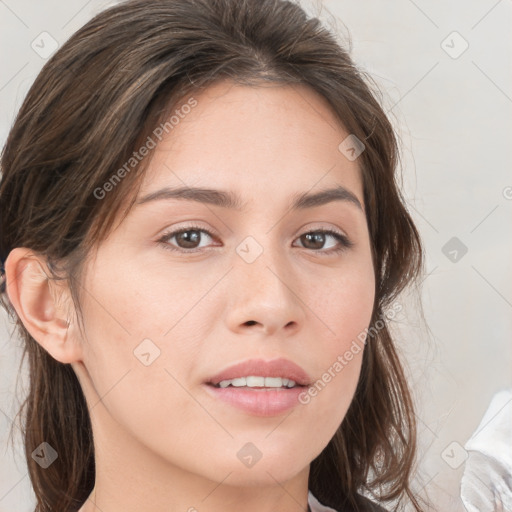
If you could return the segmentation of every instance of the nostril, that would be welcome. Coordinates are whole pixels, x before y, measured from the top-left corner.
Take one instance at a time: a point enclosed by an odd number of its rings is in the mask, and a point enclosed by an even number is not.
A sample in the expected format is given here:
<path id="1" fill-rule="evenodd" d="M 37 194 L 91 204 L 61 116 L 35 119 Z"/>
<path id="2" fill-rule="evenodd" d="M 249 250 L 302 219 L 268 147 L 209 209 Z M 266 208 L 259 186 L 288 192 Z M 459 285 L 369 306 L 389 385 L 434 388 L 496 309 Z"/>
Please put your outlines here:
<path id="1" fill-rule="evenodd" d="M 253 325 L 257 323 L 256 321 L 247 321 L 246 324 L 249 325 Z"/>

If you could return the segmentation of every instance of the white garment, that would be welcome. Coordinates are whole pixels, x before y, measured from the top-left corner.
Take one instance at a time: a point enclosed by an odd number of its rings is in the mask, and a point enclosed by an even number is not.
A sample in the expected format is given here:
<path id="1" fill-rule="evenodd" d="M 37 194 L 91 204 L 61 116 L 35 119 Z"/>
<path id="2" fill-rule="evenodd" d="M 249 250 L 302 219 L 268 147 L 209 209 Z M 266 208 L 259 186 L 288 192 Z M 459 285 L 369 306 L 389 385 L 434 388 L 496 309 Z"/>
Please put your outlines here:
<path id="1" fill-rule="evenodd" d="M 465 445 L 468 455 L 461 483 L 461 497 L 467 512 L 512 512 L 512 388 L 495 394 L 478 428 Z"/>
<path id="2" fill-rule="evenodd" d="M 308 493 L 308 503 L 311 509 L 311 512 L 337 512 L 335 509 L 322 505 L 315 497 L 311 492 L 310 490 Z"/>

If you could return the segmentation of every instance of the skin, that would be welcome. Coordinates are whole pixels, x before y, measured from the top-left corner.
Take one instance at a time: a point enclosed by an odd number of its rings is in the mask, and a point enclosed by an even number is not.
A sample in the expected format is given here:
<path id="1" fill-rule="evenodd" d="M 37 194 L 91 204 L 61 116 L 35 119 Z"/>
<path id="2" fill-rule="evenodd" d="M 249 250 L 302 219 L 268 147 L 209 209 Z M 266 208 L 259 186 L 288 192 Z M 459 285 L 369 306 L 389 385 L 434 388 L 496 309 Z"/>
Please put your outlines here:
<path id="1" fill-rule="evenodd" d="M 363 198 L 363 187 L 358 162 L 347 159 L 337 148 L 347 135 L 324 99 L 305 86 L 277 86 L 251 87 L 221 82 L 194 96 L 198 103 L 158 145 L 138 196 L 169 186 L 198 186 L 235 191 L 247 205 L 242 212 L 181 199 L 154 201 L 135 207 L 85 263 L 83 308 L 86 339 L 81 338 L 66 284 L 46 280 L 45 259 L 23 247 L 12 250 L 6 263 L 9 298 L 32 336 L 57 360 L 71 364 L 84 390 L 92 420 L 96 458 L 96 485 L 80 512 L 150 511 L 227 512 L 294 512 L 307 509 L 309 465 L 328 443 L 343 420 L 356 389 L 363 354 L 361 350 L 310 402 L 273 417 L 256 417 L 212 398 L 203 388 L 203 381 L 230 365 L 251 358 L 273 359 L 281 356 L 293 360 L 317 381 L 369 324 L 374 301 L 375 283 Z M 300 211 L 288 210 L 295 193 L 315 192 L 338 185 L 346 187 L 361 201 L 362 210 L 349 201 L 337 201 Z M 192 253 L 168 251 L 156 241 L 167 231 L 181 229 L 193 224 L 212 232 L 213 238 L 202 231 L 196 245 L 200 252 Z M 339 253 L 320 254 L 341 245 L 330 235 L 316 245 L 301 235 L 331 228 L 345 234 L 355 245 Z M 147 367 L 134 355 L 134 349 L 147 337 L 160 349 L 160 355 Z M 264 251 L 249 264 L 235 250 L 250 235 Z M 263 454 L 260 460 L 248 469 L 236 454 L 249 441 Z M 168 237 L 167 245 L 187 251 L 182 239 Z"/>

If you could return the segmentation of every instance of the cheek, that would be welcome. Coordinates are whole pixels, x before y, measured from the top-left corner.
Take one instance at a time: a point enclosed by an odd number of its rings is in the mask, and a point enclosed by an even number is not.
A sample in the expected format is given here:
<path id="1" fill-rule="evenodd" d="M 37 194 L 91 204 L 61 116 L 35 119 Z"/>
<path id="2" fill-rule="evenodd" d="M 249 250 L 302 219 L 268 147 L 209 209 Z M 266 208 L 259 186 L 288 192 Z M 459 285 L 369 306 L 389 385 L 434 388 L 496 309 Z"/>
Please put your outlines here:
<path id="1" fill-rule="evenodd" d="M 108 312 L 95 301 L 90 301 L 84 316 L 87 335 L 85 364 L 90 375 L 92 395 L 90 396 L 92 415 L 98 415 L 98 421 L 110 424 L 110 418 L 115 419 L 117 435 L 123 436 L 123 429 L 154 451 L 165 453 L 171 460 L 174 456 L 172 449 L 177 446 L 186 447 L 193 456 L 194 444 L 190 441 L 197 435 L 194 428 L 183 429 L 184 424 L 189 426 L 201 424 L 198 420 L 205 412 L 191 397 L 187 389 L 187 377 L 193 367 L 199 351 L 197 337 L 184 333 L 185 325 L 178 323 L 182 315 L 175 315 L 161 304 L 146 308 L 139 302 L 137 307 L 118 296 L 119 291 L 109 290 L 117 299 Z M 120 325 L 122 319 L 129 319 L 128 330 Z M 164 337 L 162 326 L 167 331 L 177 323 L 177 327 Z"/>
<path id="2" fill-rule="evenodd" d="M 373 311 L 375 294 L 375 284 L 372 265 L 355 265 L 349 270 L 340 274 L 341 278 L 331 282 L 324 294 L 314 294 L 312 308 L 325 327 L 325 336 L 316 338 L 318 342 L 315 357 L 317 364 L 314 384 L 304 396 L 304 402 L 314 403 L 315 416 L 322 418 L 322 428 L 328 436 L 332 436 L 342 421 L 350 405 L 359 380 L 367 332 Z"/>
<path id="3" fill-rule="evenodd" d="M 375 282 L 371 260 L 354 258 L 345 265 L 329 276 L 320 280 L 323 286 L 313 286 L 313 282 L 309 283 L 307 296 L 305 288 L 301 293 L 308 298 L 308 305 L 313 318 L 319 319 L 326 329 L 324 338 L 325 344 L 323 353 L 336 357 L 347 349 L 351 341 L 367 328 L 371 320 L 374 306 L 375 292 Z"/>
<path id="4" fill-rule="evenodd" d="M 108 265 L 108 254 L 103 254 L 101 259 L 102 265 L 95 265 L 84 285 L 89 293 L 84 298 L 83 308 L 86 339 L 84 343 L 84 360 L 97 396 L 92 398 L 95 404 L 100 397 L 111 415 L 132 429 L 144 422 L 146 417 L 151 419 L 142 431 L 148 431 L 161 425 L 160 419 L 166 418 L 167 426 L 174 421 L 182 423 L 193 408 L 193 403 L 180 384 L 184 386 L 199 354 L 201 337 L 196 322 L 192 321 L 198 300 L 205 292 L 192 286 L 176 273 L 177 279 L 167 281 L 159 270 L 145 268 L 137 272 L 132 268 L 131 257 L 114 265 Z M 133 414 L 137 410 L 145 413 Z"/>
<path id="5" fill-rule="evenodd" d="M 187 316 L 193 309 L 198 300 L 197 289 L 174 282 L 171 287 L 163 279 L 151 281 L 149 273 L 142 272 L 137 279 L 125 279 L 128 270 L 120 265 L 107 274 L 99 268 L 94 275 L 94 281 L 87 284 L 90 293 L 84 305 L 84 319 L 86 330 L 85 361 L 93 380 L 98 383 L 98 393 L 104 392 L 127 374 L 134 390 L 133 401 L 137 398 L 139 390 L 149 386 L 167 388 L 172 380 L 170 373 L 182 379 L 194 361 L 200 348 L 195 340 L 200 338 L 197 332 L 197 323 L 191 322 Z M 137 280 L 140 286 L 133 286 Z"/>

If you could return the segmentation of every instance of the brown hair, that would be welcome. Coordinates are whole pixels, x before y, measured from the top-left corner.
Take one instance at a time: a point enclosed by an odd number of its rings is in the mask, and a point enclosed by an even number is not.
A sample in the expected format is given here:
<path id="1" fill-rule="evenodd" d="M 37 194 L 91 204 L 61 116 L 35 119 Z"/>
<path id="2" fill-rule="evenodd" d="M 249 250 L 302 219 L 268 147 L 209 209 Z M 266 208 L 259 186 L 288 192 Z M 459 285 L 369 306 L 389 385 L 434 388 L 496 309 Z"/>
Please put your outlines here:
<path id="1" fill-rule="evenodd" d="M 309 17 L 296 3 L 280 0 L 130 0 L 101 12 L 80 29 L 51 57 L 37 77 L 19 111 L 2 153 L 0 192 L 0 257 L 3 262 L 14 247 L 26 247 L 46 257 L 52 278 L 68 281 L 75 306 L 80 313 L 81 272 L 85 258 L 108 234 L 119 212 L 127 213 L 133 204 L 150 157 L 141 161 L 100 201 L 95 193 L 122 167 L 184 96 L 224 79 L 255 86 L 262 83 L 305 84 L 326 98 L 343 127 L 367 146 L 359 158 L 376 280 L 376 295 L 371 325 L 383 320 L 382 328 L 370 330 L 355 396 L 339 429 L 323 451 L 311 464 L 309 487 L 319 501 L 340 511 L 350 505 L 359 510 L 359 492 L 376 493 L 381 500 L 410 501 L 417 512 L 422 510 L 410 487 L 416 452 L 416 429 L 413 400 L 383 312 L 405 287 L 419 276 L 423 268 L 422 244 L 397 184 L 398 145 L 393 128 L 368 84 L 372 80 L 358 70 L 334 36 L 317 18 Z M 30 336 L 4 294 L 7 283 L 3 285 L 2 304 L 14 320 L 23 344 L 23 358 L 29 356 L 30 388 L 18 414 L 25 412 L 22 432 L 29 473 L 37 500 L 36 512 L 77 510 L 91 493 L 95 478 L 94 450 L 90 420 L 83 392 L 71 365 L 57 362 Z M 56 449 L 60 456 L 45 470 L 35 463 L 30 454 L 44 441 Z"/>

